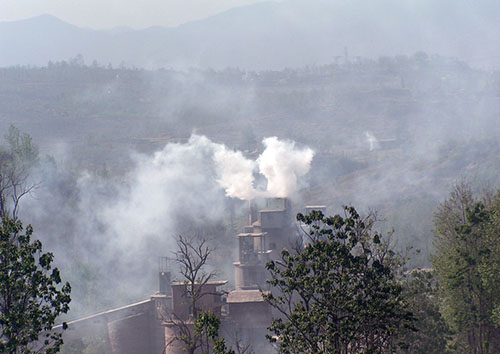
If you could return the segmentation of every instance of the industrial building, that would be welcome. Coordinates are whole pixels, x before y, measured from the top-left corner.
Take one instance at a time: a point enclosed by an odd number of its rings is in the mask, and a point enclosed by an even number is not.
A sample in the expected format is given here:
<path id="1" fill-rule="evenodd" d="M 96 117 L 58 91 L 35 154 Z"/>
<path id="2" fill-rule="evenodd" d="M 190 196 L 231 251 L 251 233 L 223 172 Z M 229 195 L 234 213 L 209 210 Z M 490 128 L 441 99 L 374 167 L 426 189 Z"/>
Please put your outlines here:
<path id="1" fill-rule="evenodd" d="M 267 290 L 268 273 L 264 265 L 271 259 L 279 259 L 281 250 L 296 241 L 296 231 L 292 218 L 290 201 L 286 198 L 270 198 L 249 203 L 248 225 L 237 236 L 239 249 L 238 260 L 234 262 L 235 289 L 229 292 L 219 291 L 228 281 L 210 281 L 204 284 L 202 290 L 205 294 L 197 304 L 197 308 L 214 312 L 221 320 L 220 334 L 225 338 L 229 346 L 251 343 L 253 352 L 258 353 L 274 352 L 265 337 L 266 331 L 272 320 L 272 307 L 262 298 L 262 292 Z M 107 345 L 109 353 L 118 354 L 172 354 L 185 353 L 183 345 L 177 338 L 184 331 L 192 331 L 194 324 L 192 313 L 186 294 L 185 282 L 172 282 L 169 267 L 161 266 L 159 271 L 160 291 L 148 300 L 104 312 L 68 323 L 68 328 L 63 335 L 66 342 L 97 333 L 107 333 Z M 324 207 L 314 207 L 319 210 Z"/>

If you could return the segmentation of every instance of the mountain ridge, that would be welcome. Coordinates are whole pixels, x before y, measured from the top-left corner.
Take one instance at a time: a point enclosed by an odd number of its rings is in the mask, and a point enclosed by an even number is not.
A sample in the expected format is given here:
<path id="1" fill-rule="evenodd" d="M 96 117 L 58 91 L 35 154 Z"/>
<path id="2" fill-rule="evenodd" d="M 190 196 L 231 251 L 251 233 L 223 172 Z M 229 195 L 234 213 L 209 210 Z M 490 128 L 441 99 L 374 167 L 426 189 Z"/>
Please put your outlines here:
<path id="1" fill-rule="evenodd" d="M 148 68 L 169 67 L 180 69 L 195 67 L 221 69 L 225 67 L 238 67 L 246 69 L 278 69 L 332 63 L 336 58 L 372 57 L 401 55 L 411 55 L 418 51 L 459 58 L 478 65 L 495 66 L 500 51 L 495 44 L 500 43 L 500 33 L 497 29 L 500 22 L 500 10 L 493 6 L 491 0 L 480 0 L 471 5 L 464 1 L 445 0 L 434 6 L 430 0 L 414 1 L 379 0 L 366 4 L 361 1 L 310 1 L 289 0 L 281 2 L 265 2 L 233 8 L 212 16 L 173 27 L 154 26 L 138 30 L 130 29 L 93 30 L 72 25 L 51 15 L 43 15 L 22 20 L 0 23 L 0 66 L 25 65 L 44 66 L 49 61 L 66 60 L 80 53 L 88 61 L 96 60 L 103 64 L 111 63 Z"/>

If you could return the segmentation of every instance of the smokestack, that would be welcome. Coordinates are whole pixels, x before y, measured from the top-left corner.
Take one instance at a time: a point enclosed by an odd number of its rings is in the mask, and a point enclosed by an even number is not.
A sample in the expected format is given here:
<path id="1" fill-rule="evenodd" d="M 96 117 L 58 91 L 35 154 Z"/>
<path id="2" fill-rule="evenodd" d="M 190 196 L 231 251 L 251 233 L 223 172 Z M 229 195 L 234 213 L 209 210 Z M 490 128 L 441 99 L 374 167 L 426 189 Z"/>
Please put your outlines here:
<path id="1" fill-rule="evenodd" d="M 160 257 L 159 262 L 159 294 L 164 295 L 171 295 L 172 290 L 171 287 L 171 274 L 170 270 L 169 261 L 170 261 L 168 257 Z"/>

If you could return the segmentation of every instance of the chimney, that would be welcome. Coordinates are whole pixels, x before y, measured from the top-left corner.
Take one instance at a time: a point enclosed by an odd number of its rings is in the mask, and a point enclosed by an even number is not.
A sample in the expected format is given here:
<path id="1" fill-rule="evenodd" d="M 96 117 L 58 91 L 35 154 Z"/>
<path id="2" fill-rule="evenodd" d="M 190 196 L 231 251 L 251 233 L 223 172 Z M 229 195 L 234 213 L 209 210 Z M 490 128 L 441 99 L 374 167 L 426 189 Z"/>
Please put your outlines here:
<path id="1" fill-rule="evenodd" d="M 160 257 L 159 262 L 159 294 L 164 295 L 171 295 L 171 280 L 170 263 L 170 259 L 167 257 Z"/>

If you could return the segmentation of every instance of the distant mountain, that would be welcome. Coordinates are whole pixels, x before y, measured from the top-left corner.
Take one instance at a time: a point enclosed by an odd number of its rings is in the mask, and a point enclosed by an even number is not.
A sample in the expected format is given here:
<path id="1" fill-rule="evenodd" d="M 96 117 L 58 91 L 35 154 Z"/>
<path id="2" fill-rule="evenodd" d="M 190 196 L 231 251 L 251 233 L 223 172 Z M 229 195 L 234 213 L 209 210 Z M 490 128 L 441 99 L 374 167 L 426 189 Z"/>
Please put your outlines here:
<path id="1" fill-rule="evenodd" d="M 46 15 L 20 21 L 0 23 L 0 66 L 19 65 L 46 65 L 49 60 L 60 61 L 81 53 L 87 62 L 95 60 L 102 64 L 113 63 L 152 68 L 159 67 L 172 67 L 176 68 L 201 67 L 223 68 L 228 66 L 255 69 L 275 69 L 329 63 L 338 60 L 352 60 L 357 56 L 374 58 L 400 54 L 411 55 L 418 51 L 459 58 L 479 66 L 495 66 L 500 60 L 500 8 L 496 0 L 477 0 L 473 2 L 465 0 L 350 0 L 286 0 L 280 3 L 266 2 L 235 8 L 205 19 L 188 23 L 174 28 L 156 27 L 140 30 L 122 29 L 99 31 L 80 28 L 64 22 L 52 16 Z"/>
<path id="2" fill-rule="evenodd" d="M 14 22 L 6 22 L 0 23 L 0 66 L 21 64 L 22 65 L 28 64 L 35 65 L 46 64 L 48 60 L 67 58 L 76 54 L 81 48 L 81 42 L 93 33 L 89 30 L 84 30 L 63 22 L 53 16 L 46 15 Z"/>

